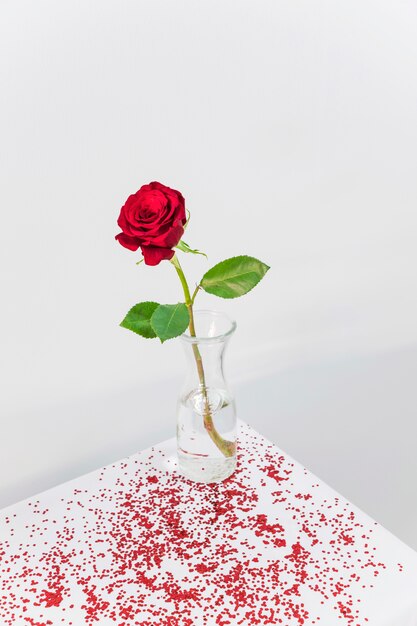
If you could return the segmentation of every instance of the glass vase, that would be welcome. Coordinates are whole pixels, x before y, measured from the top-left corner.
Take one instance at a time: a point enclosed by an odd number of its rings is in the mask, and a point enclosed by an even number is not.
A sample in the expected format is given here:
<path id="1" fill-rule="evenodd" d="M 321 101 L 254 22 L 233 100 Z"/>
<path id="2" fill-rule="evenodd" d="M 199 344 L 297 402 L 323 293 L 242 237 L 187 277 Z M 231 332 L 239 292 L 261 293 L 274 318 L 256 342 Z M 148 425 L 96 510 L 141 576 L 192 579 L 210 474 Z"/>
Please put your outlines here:
<path id="1" fill-rule="evenodd" d="M 236 323 L 228 318 L 225 314 L 214 311 L 202 310 L 194 312 L 195 338 L 188 333 L 181 335 L 180 340 L 185 350 L 187 361 L 187 374 L 183 388 L 178 400 L 177 417 L 177 446 L 179 469 L 180 473 L 190 480 L 207 483 L 223 481 L 234 472 L 236 465 L 236 417 L 235 402 L 224 377 L 223 364 L 225 350 L 229 340 L 236 328 Z"/>

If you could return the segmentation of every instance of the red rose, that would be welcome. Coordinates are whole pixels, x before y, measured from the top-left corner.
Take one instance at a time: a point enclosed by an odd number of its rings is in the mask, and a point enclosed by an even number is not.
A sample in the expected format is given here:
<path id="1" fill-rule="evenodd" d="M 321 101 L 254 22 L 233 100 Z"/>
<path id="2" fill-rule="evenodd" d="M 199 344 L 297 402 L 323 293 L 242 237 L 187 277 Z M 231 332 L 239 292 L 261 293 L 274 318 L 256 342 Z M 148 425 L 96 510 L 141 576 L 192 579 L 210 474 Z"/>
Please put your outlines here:
<path id="1" fill-rule="evenodd" d="M 129 197 L 121 210 L 118 220 L 118 224 L 123 231 L 115 237 L 121 245 L 135 252 L 140 247 L 146 264 L 152 266 L 157 265 L 163 260 L 170 260 L 175 254 L 173 249 L 179 242 L 184 232 L 184 226 L 186 222 L 185 203 L 183 196 L 180 192 L 165 186 L 158 182 L 152 182 L 147 185 L 143 185 L 137 192 Z"/>

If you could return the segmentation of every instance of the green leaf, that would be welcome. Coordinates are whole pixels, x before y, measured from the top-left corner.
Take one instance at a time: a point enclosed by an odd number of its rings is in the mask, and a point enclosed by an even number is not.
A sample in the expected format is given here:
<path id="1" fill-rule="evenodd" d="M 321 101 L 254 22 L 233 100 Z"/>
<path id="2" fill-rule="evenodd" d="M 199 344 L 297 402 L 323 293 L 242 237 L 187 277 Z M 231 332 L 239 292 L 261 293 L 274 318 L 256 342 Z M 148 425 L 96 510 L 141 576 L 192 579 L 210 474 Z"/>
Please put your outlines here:
<path id="1" fill-rule="evenodd" d="M 246 256 L 236 256 L 223 261 L 219 263 L 206 272 L 201 281 L 201 287 L 208 293 L 224 298 L 234 298 L 239 297 L 249 292 L 252 288 L 256 286 L 270 268 L 265 264 L 254 257 Z"/>
<path id="2" fill-rule="evenodd" d="M 207 254 L 196 249 L 192 249 L 188 244 L 181 240 L 177 245 L 176 248 L 186 253 L 198 254 L 203 255 L 207 258 Z"/>
<path id="3" fill-rule="evenodd" d="M 167 340 L 178 336 L 185 331 L 189 323 L 189 315 L 187 307 L 184 303 L 179 303 L 174 305 L 160 305 L 154 312 L 151 318 L 151 325 L 155 333 L 160 339 L 162 343 Z"/>
<path id="4" fill-rule="evenodd" d="M 135 305 L 131 308 L 121 323 L 120 326 L 130 330 L 146 338 L 154 338 L 157 336 L 150 323 L 151 318 L 155 310 L 159 307 L 159 303 L 153 302 L 143 302 Z"/>

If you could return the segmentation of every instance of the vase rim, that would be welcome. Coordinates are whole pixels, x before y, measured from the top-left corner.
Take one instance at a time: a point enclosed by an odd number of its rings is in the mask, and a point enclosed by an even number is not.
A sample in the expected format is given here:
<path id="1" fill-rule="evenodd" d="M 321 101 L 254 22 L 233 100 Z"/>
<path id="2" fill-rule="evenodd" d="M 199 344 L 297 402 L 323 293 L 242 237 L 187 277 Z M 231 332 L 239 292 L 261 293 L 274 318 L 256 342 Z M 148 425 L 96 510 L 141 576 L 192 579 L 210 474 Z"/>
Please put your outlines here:
<path id="1" fill-rule="evenodd" d="M 202 343 L 212 343 L 224 341 L 224 340 L 232 335 L 236 329 L 237 325 L 236 320 L 231 319 L 225 312 L 207 309 L 198 309 L 193 312 L 195 317 L 201 314 L 207 314 L 212 318 L 221 318 L 228 323 L 228 328 L 223 332 L 210 336 L 202 334 L 194 337 L 184 333 L 180 335 L 181 339 L 191 344 Z"/>

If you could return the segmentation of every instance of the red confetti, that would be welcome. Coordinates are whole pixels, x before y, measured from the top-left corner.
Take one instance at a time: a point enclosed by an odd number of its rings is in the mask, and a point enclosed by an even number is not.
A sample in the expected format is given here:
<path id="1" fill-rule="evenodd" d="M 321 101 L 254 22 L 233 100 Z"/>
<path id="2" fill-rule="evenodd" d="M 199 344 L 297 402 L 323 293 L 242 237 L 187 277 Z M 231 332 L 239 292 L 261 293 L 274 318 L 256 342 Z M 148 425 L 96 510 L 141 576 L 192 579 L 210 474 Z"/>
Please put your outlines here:
<path id="1" fill-rule="evenodd" d="M 87 489 L 76 489 L 51 512 L 38 501 L 27 502 L 24 529 L 15 530 L 18 519 L 5 518 L 8 538 L 0 543 L 0 617 L 2 626 L 14 626 L 25 623 L 31 626 L 48 626 L 52 624 L 93 626 L 102 622 L 123 626 L 240 626 L 275 624 L 288 625 L 318 624 L 320 619 L 303 601 L 304 589 L 330 607 L 338 623 L 354 626 L 367 620 L 361 613 L 360 595 L 366 584 L 360 574 L 370 571 L 374 578 L 387 567 L 379 562 L 372 541 L 372 531 L 359 522 L 351 506 L 337 497 L 322 500 L 316 483 L 310 484 L 305 492 L 295 487 L 294 464 L 250 429 L 244 427 L 239 450 L 239 468 L 232 477 L 219 484 L 195 484 L 172 472 L 160 469 L 164 454 L 157 449 L 116 464 L 97 473 L 96 487 Z M 259 510 L 261 490 L 267 490 L 273 506 L 267 514 Z M 17 535 L 25 538 L 19 545 Z"/>

